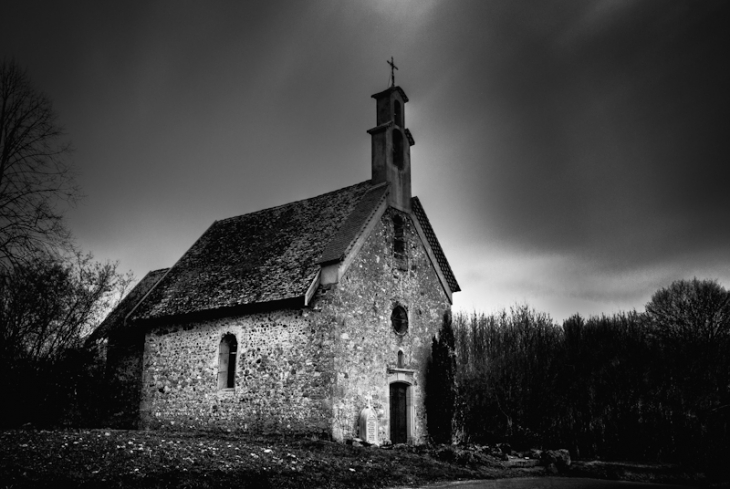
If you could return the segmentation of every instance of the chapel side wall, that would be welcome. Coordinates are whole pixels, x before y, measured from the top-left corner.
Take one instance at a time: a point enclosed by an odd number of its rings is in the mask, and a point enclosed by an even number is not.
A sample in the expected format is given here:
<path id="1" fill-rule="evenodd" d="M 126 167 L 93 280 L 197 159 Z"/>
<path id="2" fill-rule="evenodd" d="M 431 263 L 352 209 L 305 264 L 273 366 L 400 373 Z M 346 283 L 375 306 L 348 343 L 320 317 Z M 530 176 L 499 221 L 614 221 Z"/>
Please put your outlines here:
<path id="1" fill-rule="evenodd" d="M 331 329 L 320 327 L 310 310 L 285 310 L 183 324 L 174 324 L 152 328 L 146 335 L 144 350 L 144 372 L 141 411 L 142 426 L 152 428 L 216 428 L 254 432 L 329 433 L 331 422 L 331 400 L 333 363 Z M 218 390 L 219 347 L 222 337 L 227 333 L 235 334 L 238 347 L 234 390 Z"/>
<path id="2" fill-rule="evenodd" d="M 398 351 L 402 350 L 405 357 L 404 369 L 413 371 L 411 392 L 414 408 L 410 442 L 419 444 L 426 442 L 427 433 L 424 403 L 425 375 L 427 362 L 430 355 L 432 338 L 440 328 L 444 312 L 450 309 L 450 303 L 416 230 L 408 215 L 389 207 L 374 229 L 348 270 L 331 292 L 330 305 L 335 325 L 335 387 L 333 403 L 333 436 L 339 440 L 358 436 L 357 423 L 359 413 L 370 401 L 378 417 L 378 437 L 380 442 L 390 440 L 389 411 L 390 383 L 405 377 L 393 372 L 397 365 Z M 393 217 L 397 214 L 404 218 L 409 262 L 408 270 L 399 270 L 395 260 L 393 250 Z M 391 314 L 395 305 L 401 305 L 408 310 L 409 328 L 404 336 L 397 335 L 391 326 Z"/>

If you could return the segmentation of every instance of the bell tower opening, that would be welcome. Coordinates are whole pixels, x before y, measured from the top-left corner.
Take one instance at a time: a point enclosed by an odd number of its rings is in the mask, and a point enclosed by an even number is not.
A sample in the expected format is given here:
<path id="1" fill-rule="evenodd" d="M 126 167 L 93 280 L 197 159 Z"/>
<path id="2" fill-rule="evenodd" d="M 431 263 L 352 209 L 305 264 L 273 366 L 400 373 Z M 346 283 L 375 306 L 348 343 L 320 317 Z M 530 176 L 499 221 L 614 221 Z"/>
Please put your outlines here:
<path id="1" fill-rule="evenodd" d="M 393 146 L 392 153 L 393 151 L 392 159 L 393 163 L 401 172 L 404 168 L 403 141 L 403 137 L 401 131 L 395 128 L 392 132 Z"/>

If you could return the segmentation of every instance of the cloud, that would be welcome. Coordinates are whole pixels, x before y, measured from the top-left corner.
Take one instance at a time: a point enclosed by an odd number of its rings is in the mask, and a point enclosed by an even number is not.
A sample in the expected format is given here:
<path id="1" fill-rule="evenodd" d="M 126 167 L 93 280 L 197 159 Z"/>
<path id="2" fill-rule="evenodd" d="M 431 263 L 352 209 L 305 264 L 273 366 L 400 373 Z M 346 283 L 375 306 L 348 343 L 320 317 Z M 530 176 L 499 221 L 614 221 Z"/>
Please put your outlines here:
<path id="1" fill-rule="evenodd" d="M 640 19 L 629 19 L 626 3 L 621 10 L 612 11 L 606 28 L 596 35 L 590 61 L 581 50 L 558 54 L 540 48 L 521 60 L 531 63 L 532 79 L 519 79 L 528 68 L 505 65 L 501 93 L 505 94 L 492 116 L 504 124 L 491 126 L 492 133 L 482 151 L 492 154 L 488 168 L 473 168 L 481 178 L 473 178 L 471 195 L 479 195 L 472 218 L 479 219 L 499 241 L 525 249 L 571 254 L 622 270 L 644 264 L 663 263 L 679 256 L 685 247 L 700 250 L 729 245 L 730 227 L 717 226 L 730 205 L 730 194 L 720 188 L 730 175 L 726 162 L 730 151 L 727 135 L 730 131 L 727 87 L 730 83 L 723 54 L 713 46 L 721 35 L 721 21 L 696 14 L 688 26 L 678 17 L 655 19 L 656 10 L 644 11 Z M 632 47 L 644 29 L 659 36 Z M 595 12 L 580 22 L 595 24 L 604 20 Z M 670 32 L 682 26 L 684 34 L 679 39 Z"/>
<path id="2" fill-rule="evenodd" d="M 724 48 L 730 40 L 730 3 L 721 1 L 685 2 L 604 0 L 539 2 L 463 0 L 456 2 L 382 0 L 370 2 L 299 1 L 282 9 L 279 2 L 129 6 L 13 4 L 0 20 L 0 53 L 14 55 L 29 66 L 34 81 L 50 93 L 76 146 L 88 206 L 72 221 L 78 237 L 102 258 L 121 259 L 141 277 L 148 269 L 167 265 L 213 220 L 322 193 L 369 177 L 369 129 L 375 121 L 370 94 L 387 87 L 390 55 L 400 68 L 396 79 L 411 97 L 406 117 L 417 142 L 413 149 L 414 191 L 422 199 L 464 290 L 455 300 L 487 309 L 524 301 L 560 315 L 578 310 L 599 313 L 609 307 L 640 307 L 656 285 L 680 275 L 726 274 L 730 227 L 726 225 L 730 194 L 725 188 L 730 178 L 730 81 Z M 142 257 L 145 247 L 172 251 Z"/>
<path id="3" fill-rule="evenodd" d="M 668 261 L 621 267 L 603 265 L 592 257 L 584 257 L 572 253 L 522 252 L 496 247 L 486 247 L 480 244 L 472 246 L 461 255 L 451 258 L 458 280 L 470 286 L 455 296 L 454 309 L 460 311 L 494 312 L 523 302 L 538 310 L 550 312 L 555 321 L 560 322 L 576 312 L 585 316 L 607 314 L 633 310 L 643 311 L 643 306 L 659 288 L 665 287 L 675 280 L 697 277 L 717 279 L 727 287 L 730 283 L 730 269 L 718 270 L 715 265 L 721 257 L 712 255 L 688 256 Z"/>

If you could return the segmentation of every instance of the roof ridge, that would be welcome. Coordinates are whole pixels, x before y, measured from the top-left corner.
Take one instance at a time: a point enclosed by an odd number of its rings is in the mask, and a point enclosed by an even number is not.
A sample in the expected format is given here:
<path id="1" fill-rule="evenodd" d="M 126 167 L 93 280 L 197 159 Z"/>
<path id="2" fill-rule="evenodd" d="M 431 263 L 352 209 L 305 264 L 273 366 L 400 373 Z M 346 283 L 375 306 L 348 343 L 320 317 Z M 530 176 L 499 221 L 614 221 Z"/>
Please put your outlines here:
<path id="1" fill-rule="evenodd" d="M 341 260 L 348 255 L 360 235 L 372 219 L 376 210 L 382 202 L 388 190 L 388 182 L 382 182 L 368 189 L 361 197 L 322 251 L 322 253 L 317 263 L 322 264 Z"/>
<path id="2" fill-rule="evenodd" d="M 383 182 L 365 192 L 356 206 L 351 215 L 358 211 L 363 206 L 368 206 L 370 207 L 364 220 L 360 224 L 353 239 L 349 243 L 344 251 L 345 256 L 350 253 L 358 238 L 371 220 L 375 214 L 377 209 L 384 200 L 387 190 L 388 184 L 387 182 Z M 369 194 L 375 195 L 374 202 L 368 202 L 367 198 Z M 383 191 L 378 196 L 375 192 L 383 187 Z"/>
<path id="3" fill-rule="evenodd" d="M 361 182 L 317 195 L 303 199 L 261 209 L 214 221 L 214 223 L 221 223 L 242 217 L 243 216 L 249 216 L 263 212 L 300 204 L 307 201 L 322 198 L 328 195 L 338 193 L 344 190 L 373 182 L 370 180 L 366 180 Z M 379 184 L 372 188 L 374 188 L 383 184 Z"/>

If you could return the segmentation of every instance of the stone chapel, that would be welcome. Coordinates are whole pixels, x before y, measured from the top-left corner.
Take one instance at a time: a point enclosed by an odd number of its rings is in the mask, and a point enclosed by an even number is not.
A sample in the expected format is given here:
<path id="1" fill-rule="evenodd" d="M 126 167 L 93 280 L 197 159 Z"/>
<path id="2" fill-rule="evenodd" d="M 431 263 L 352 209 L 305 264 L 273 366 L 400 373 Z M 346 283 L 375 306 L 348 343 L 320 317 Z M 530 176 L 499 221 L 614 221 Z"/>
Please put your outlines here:
<path id="1" fill-rule="evenodd" d="M 418 197 L 412 197 L 410 148 L 415 142 L 405 123 L 406 94 L 399 86 L 393 86 L 372 96 L 376 103 L 376 126 L 368 131 L 372 140 L 372 179 L 304 200 L 214 222 L 171 268 L 149 272 L 92 334 L 91 340 L 106 342 L 107 368 L 113 407 L 109 420 L 113 426 L 149 428 L 174 427 L 217 428 L 247 431 L 265 430 L 325 434 L 341 441 L 358 436 L 374 443 L 423 443 L 428 435 L 424 405 L 425 372 L 433 338 L 460 288 Z"/>

